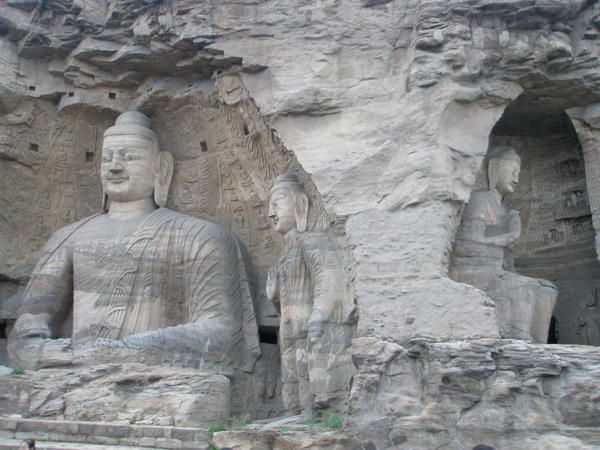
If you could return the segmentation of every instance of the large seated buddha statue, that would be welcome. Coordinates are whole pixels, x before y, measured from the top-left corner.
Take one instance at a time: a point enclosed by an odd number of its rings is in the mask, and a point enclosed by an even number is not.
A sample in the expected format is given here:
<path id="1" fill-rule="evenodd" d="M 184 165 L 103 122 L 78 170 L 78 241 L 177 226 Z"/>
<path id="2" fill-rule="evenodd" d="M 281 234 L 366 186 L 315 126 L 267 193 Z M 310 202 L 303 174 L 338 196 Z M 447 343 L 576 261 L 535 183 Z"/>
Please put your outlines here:
<path id="1" fill-rule="evenodd" d="M 150 128 L 150 119 L 138 112 L 125 112 L 118 117 L 115 125 L 106 130 L 102 148 L 101 179 L 105 197 L 103 211 L 56 231 L 44 249 L 24 294 L 22 306 L 10 338 L 9 349 L 13 363 L 24 368 L 59 366 L 81 361 L 80 355 L 90 355 L 91 349 L 113 349 L 138 362 L 160 363 L 161 359 L 175 360 L 179 356 L 184 366 L 225 374 L 240 370 L 251 371 L 260 353 L 254 307 L 240 247 L 235 237 L 219 225 L 175 212 L 164 207 L 174 167 L 172 154 L 160 150 L 158 137 Z"/>

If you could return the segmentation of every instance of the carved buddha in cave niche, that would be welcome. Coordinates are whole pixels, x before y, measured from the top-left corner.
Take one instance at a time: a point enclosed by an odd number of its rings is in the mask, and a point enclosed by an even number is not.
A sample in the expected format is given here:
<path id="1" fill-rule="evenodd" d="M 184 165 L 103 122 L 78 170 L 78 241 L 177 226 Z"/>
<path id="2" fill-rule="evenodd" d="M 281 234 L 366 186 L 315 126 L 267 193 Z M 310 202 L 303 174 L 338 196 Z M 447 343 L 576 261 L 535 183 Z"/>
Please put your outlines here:
<path id="1" fill-rule="evenodd" d="M 495 303 L 499 329 L 502 337 L 546 342 L 551 318 L 557 297 L 557 288 L 547 280 L 530 278 L 516 273 L 507 269 L 506 258 L 512 244 L 519 238 L 521 231 L 519 211 L 508 209 L 503 203 L 505 196 L 513 192 L 518 182 L 521 161 L 514 149 L 507 147 L 499 147 L 492 150 L 487 159 L 488 189 L 473 192 L 464 212 L 456 239 L 450 274 L 453 279 L 473 285 L 485 291 Z"/>
<path id="2" fill-rule="evenodd" d="M 354 368 L 349 351 L 354 319 L 354 303 L 338 249 L 328 232 L 307 231 L 309 200 L 302 185 L 294 173 L 288 172 L 277 178 L 270 192 L 269 216 L 276 230 L 284 236 L 284 250 L 276 265 L 269 272 L 267 283 L 267 295 L 280 313 L 280 328 L 279 339 L 282 361 L 282 393 L 284 406 L 287 410 L 311 415 L 314 407 L 339 407 L 346 397 Z"/>
<path id="3" fill-rule="evenodd" d="M 124 349 L 128 355 L 138 355 L 141 362 L 184 355 L 188 365 L 225 372 L 239 368 L 251 370 L 260 353 L 253 304 L 240 247 L 234 236 L 218 225 L 164 208 L 173 172 L 173 159 L 170 153 L 160 151 L 158 137 L 150 128 L 150 120 L 139 112 L 125 112 L 118 117 L 115 125 L 105 131 L 102 151 L 101 176 L 107 210 L 61 229 L 54 233 L 43 251 L 24 294 L 23 303 L 10 338 L 11 357 L 16 364 L 27 367 L 69 364 L 78 350 L 87 351 L 91 348 Z M 67 339 L 55 340 L 63 334 L 68 316 L 72 316 L 72 332 Z"/>

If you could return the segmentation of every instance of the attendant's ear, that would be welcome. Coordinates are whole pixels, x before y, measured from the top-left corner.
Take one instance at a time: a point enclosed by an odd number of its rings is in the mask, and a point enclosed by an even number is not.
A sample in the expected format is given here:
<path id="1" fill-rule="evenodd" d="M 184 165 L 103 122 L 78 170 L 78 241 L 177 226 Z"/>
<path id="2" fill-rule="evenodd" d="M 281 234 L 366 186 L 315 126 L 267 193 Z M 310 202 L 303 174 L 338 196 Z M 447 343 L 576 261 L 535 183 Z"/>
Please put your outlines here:
<path id="1" fill-rule="evenodd" d="M 308 213 L 309 205 L 309 201 L 307 195 L 303 192 L 297 192 L 293 194 L 294 204 L 294 210 L 296 221 L 297 231 L 301 232 L 305 232 L 307 228 Z"/>
<path id="2" fill-rule="evenodd" d="M 174 160 L 172 154 L 169 152 L 163 151 L 158 154 L 157 159 L 154 187 L 154 199 L 156 204 L 160 207 L 164 207 L 167 201 L 168 193 L 171 184 L 174 168 Z"/>

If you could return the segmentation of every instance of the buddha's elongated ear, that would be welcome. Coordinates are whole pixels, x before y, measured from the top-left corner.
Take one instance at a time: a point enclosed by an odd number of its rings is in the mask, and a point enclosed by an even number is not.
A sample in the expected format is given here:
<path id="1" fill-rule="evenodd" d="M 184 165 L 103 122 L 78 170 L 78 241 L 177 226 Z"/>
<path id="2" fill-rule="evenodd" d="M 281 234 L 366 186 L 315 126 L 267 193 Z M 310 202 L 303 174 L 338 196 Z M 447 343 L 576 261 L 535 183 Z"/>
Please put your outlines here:
<path id="1" fill-rule="evenodd" d="M 102 207 L 101 205 L 102 211 L 107 212 L 108 210 L 108 206 L 109 198 L 107 193 L 103 190 L 102 193 Z"/>
<path id="2" fill-rule="evenodd" d="M 307 228 L 308 213 L 309 207 L 309 201 L 307 195 L 303 192 L 300 191 L 293 194 L 294 204 L 294 211 L 296 220 L 297 232 L 305 232 Z"/>
<path id="3" fill-rule="evenodd" d="M 174 158 L 170 152 L 163 151 L 158 154 L 157 158 L 155 179 L 154 186 L 154 198 L 155 202 L 159 207 L 163 207 L 166 205 L 168 194 L 172 179 L 174 168 Z"/>
<path id="4" fill-rule="evenodd" d="M 488 188 L 491 192 L 495 189 L 498 181 L 498 174 L 500 162 L 498 159 L 491 159 L 488 163 L 487 171 L 488 181 Z"/>

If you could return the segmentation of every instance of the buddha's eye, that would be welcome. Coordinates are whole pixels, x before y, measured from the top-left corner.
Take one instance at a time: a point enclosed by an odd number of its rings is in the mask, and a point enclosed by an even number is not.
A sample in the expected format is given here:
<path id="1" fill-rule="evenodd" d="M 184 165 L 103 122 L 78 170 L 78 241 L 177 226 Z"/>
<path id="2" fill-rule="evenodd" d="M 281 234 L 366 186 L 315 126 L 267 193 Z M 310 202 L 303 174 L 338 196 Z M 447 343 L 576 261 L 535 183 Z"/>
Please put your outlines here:
<path id="1" fill-rule="evenodd" d="M 124 157 L 125 160 L 129 161 L 141 159 L 136 154 L 132 153 L 126 153 Z"/>
<path id="2" fill-rule="evenodd" d="M 103 153 L 102 156 L 102 161 L 105 162 L 110 162 L 112 159 L 112 153 Z"/>

